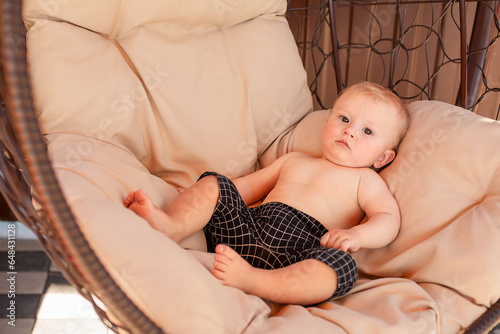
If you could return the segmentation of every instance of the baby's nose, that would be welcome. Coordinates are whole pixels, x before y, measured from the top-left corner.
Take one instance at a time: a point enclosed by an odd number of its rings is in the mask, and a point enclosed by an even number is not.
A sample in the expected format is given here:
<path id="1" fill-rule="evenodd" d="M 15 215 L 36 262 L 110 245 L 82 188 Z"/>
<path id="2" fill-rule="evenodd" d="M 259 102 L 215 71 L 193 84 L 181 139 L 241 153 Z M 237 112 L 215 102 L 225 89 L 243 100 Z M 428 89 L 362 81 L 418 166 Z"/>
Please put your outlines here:
<path id="1" fill-rule="evenodd" d="M 346 128 L 343 130 L 343 134 L 346 135 L 351 136 L 349 137 L 354 138 L 354 133 L 351 128 Z"/>

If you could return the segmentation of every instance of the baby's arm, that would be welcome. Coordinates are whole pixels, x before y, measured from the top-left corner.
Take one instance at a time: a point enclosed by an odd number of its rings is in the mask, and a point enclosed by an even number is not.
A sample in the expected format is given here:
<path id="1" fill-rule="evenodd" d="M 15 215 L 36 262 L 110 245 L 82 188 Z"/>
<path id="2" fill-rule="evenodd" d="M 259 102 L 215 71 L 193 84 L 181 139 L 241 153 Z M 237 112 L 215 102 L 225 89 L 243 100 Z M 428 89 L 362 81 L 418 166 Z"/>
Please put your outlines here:
<path id="1" fill-rule="evenodd" d="M 250 204 L 257 202 L 263 198 L 273 189 L 277 182 L 281 168 L 285 161 L 299 153 L 289 153 L 282 156 L 276 160 L 270 165 L 255 172 L 233 180 L 233 182 L 237 188 L 245 203 Z"/>
<path id="2" fill-rule="evenodd" d="M 365 223 L 353 227 L 352 229 L 359 233 L 361 236 L 363 248 L 378 248 L 386 246 L 395 239 L 399 232 L 401 221 L 399 207 L 395 199 L 390 192 L 386 184 L 378 174 L 370 170 L 364 174 L 360 181 L 358 192 L 358 202 L 361 208 L 365 213 L 368 219 Z"/>
<path id="3" fill-rule="evenodd" d="M 401 221 L 399 208 L 397 203 L 384 182 L 379 175 L 372 171 L 370 171 L 362 175 L 358 190 L 358 202 L 360 207 L 365 213 L 367 217 L 367 221 L 348 230 L 333 230 L 324 235 L 321 241 L 321 246 L 336 248 L 346 251 L 351 251 L 355 252 L 361 248 L 378 248 L 386 246 L 395 239 L 399 231 Z"/>

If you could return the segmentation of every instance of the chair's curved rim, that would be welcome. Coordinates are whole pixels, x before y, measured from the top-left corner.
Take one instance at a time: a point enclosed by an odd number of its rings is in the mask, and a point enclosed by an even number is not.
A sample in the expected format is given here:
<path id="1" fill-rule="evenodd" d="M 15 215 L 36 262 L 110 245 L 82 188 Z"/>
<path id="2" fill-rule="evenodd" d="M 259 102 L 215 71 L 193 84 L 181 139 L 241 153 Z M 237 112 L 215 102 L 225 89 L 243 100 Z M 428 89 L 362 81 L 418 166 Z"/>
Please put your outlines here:
<path id="1" fill-rule="evenodd" d="M 474 322 L 464 331 L 464 334 L 483 334 L 490 333 L 500 322 L 500 299 L 494 304 Z"/>
<path id="2" fill-rule="evenodd" d="M 80 230 L 60 188 L 46 150 L 37 119 L 37 114 L 34 108 L 27 68 L 25 31 L 22 16 L 22 0 L 2 0 L 1 5 L 1 40 L 2 70 L 4 77 L 8 113 L 21 148 L 21 153 L 25 159 L 34 191 L 44 210 L 38 218 L 41 225 L 49 220 L 58 236 L 42 236 L 46 248 L 53 239 L 65 242 L 47 252 L 51 258 L 60 257 L 56 261 L 65 265 L 67 270 L 63 272 L 68 280 L 92 303 L 101 319 L 111 330 L 118 332 L 118 328 L 134 333 L 162 333 L 161 329 L 142 312 L 127 296 L 116 283 L 99 260 Z M 106 310 L 98 306 L 94 298 L 98 299 L 105 305 Z M 110 318 L 117 319 L 116 324 Z"/>

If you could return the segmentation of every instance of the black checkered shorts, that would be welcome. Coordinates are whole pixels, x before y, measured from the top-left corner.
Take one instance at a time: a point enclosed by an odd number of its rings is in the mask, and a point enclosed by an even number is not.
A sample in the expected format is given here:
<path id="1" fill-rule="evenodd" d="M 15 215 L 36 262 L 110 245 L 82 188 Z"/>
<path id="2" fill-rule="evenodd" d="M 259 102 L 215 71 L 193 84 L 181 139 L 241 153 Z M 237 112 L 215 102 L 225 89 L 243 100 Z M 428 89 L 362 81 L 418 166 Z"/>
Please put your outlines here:
<path id="1" fill-rule="evenodd" d="M 284 203 L 270 202 L 254 208 L 250 208 L 245 204 L 233 182 L 228 178 L 213 172 L 206 172 L 200 176 L 200 179 L 208 175 L 215 175 L 219 183 L 220 193 L 220 199 L 209 222 L 204 229 L 207 241 L 208 251 L 213 252 L 218 244 L 225 244 L 232 248 L 254 267 L 265 269 L 275 269 L 287 266 L 300 261 L 311 259 L 319 260 L 334 269 L 337 274 L 337 288 L 333 297 L 344 296 L 353 286 L 357 277 L 357 269 L 355 261 L 350 254 L 337 249 L 320 246 L 320 239 L 328 231 L 321 223 L 314 218 Z"/>

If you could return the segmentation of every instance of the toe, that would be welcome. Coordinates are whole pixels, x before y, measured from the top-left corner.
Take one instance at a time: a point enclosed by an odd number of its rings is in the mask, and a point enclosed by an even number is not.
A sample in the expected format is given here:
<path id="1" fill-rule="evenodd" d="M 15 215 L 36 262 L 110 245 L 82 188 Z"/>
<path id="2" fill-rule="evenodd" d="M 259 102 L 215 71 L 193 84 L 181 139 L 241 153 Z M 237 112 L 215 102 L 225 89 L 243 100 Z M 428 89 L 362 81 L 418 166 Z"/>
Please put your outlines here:
<path id="1" fill-rule="evenodd" d="M 138 189 L 135 193 L 135 197 L 136 201 L 141 202 L 141 203 L 146 201 L 148 200 L 148 196 L 140 189 Z"/>
<path id="2" fill-rule="evenodd" d="M 219 270 L 223 271 L 227 266 L 227 265 L 224 261 L 224 259 L 220 259 L 214 258 L 213 267 L 215 270 Z"/>
<path id="3" fill-rule="evenodd" d="M 215 250 L 216 254 L 222 255 L 225 256 L 230 259 L 234 259 L 237 255 L 237 253 L 231 248 L 226 245 L 220 244 L 216 246 Z"/>
<path id="4" fill-rule="evenodd" d="M 129 207 L 133 200 L 134 192 L 130 192 L 124 200 L 124 205 L 127 207 Z"/>
<path id="5" fill-rule="evenodd" d="M 223 275 L 221 271 L 215 268 L 214 268 L 210 270 L 211 274 L 218 279 L 222 279 L 223 277 Z"/>

